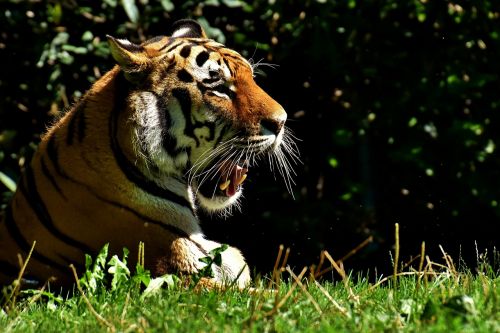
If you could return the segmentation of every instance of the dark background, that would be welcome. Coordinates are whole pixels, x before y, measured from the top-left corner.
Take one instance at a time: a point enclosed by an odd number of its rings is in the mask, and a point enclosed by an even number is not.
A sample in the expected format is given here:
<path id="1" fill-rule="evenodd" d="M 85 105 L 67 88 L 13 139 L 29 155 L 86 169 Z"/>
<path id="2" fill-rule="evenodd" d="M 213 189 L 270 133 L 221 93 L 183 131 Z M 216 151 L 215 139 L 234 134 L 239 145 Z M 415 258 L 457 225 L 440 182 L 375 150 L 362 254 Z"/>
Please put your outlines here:
<path id="1" fill-rule="evenodd" d="M 500 12 L 494 1 L 355 1 L 263 1 L 216 0 L 196 1 L 107 0 L 103 1 L 9 1 L 0 2 L 0 171 L 15 181 L 36 147 L 44 130 L 56 116 L 66 109 L 102 74 L 113 66 L 105 40 L 106 34 L 139 42 L 156 35 L 167 35 L 174 20 L 188 17 L 197 19 L 212 37 L 250 58 L 277 65 L 276 69 L 265 67 L 256 81 L 286 108 L 289 116 L 288 125 L 297 136 L 303 164 L 297 165 L 293 198 L 279 178 L 275 179 L 266 166 L 252 170 L 247 181 L 242 211 L 226 221 L 203 215 L 203 227 L 210 237 L 240 247 L 252 266 L 261 271 L 271 271 L 279 244 L 291 247 L 290 263 L 295 267 L 316 263 L 321 250 L 325 249 L 338 259 L 370 235 L 375 240 L 346 263 L 346 267 L 363 270 L 390 271 L 390 252 L 394 243 L 394 224 L 399 222 L 402 256 L 405 260 L 419 253 L 422 240 L 433 259 L 440 260 L 439 243 L 457 260 L 459 255 L 472 266 L 476 261 L 476 242 L 479 253 L 498 245 L 500 208 L 499 110 L 500 106 Z M 3 205 L 12 193 L 0 182 Z"/>

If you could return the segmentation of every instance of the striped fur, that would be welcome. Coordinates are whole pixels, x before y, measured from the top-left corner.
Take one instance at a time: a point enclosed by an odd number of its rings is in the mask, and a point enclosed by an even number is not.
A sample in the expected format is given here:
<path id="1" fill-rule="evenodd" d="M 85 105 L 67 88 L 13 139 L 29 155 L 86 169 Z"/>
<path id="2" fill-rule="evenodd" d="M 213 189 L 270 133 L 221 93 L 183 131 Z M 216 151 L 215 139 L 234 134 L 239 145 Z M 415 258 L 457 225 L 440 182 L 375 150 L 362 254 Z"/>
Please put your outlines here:
<path id="1" fill-rule="evenodd" d="M 288 150 L 292 159 L 296 157 L 294 146 L 284 127 L 286 114 L 282 107 L 254 83 L 252 66 L 236 52 L 206 37 L 200 26 L 195 21 L 183 20 L 175 23 L 172 37 L 157 37 L 140 45 L 108 37 L 112 54 L 118 65 L 98 80 L 78 103 L 45 134 L 33 159 L 19 180 L 18 188 L 0 226 L 0 282 L 7 284 L 19 271 L 18 253 L 25 258 L 34 240 L 36 245 L 25 276 L 43 282 L 54 276 L 58 284 L 66 285 L 72 282 L 68 265 L 72 263 L 82 272 L 85 253 L 93 255 L 107 242 L 112 253 L 120 253 L 123 247 L 127 247 L 135 259 L 139 241 L 145 242 L 146 267 L 154 272 L 171 272 L 194 273 L 206 265 L 199 260 L 221 244 L 205 239 L 195 212 L 199 208 L 224 214 L 237 206 L 246 172 L 262 156 L 271 161 L 289 184 L 290 165 L 282 150 Z M 230 247 L 222 253 L 223 265 L 215 268 L 215 284 L 236 280 L 241 288 L 250 282 L 249 270 L 242 255 L 237 249 Z"/>

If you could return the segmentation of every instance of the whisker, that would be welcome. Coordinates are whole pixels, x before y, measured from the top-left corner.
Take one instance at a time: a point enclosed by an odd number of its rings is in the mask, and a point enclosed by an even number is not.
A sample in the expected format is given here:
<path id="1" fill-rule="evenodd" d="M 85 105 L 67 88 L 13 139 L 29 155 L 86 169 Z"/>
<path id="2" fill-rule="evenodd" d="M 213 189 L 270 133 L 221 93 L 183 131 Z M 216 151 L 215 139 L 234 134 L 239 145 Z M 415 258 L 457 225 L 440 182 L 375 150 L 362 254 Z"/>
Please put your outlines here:
<path id="1" fill-rule="evenodd" d="M 208 150 L 201 154 L 199 158 L 195 162 L 188 172 L 186 172 L 189 180 L 189 184 L 191 184 L 193 179 L 199 176 L 198 171 L 204 166 L 202 165 L 207 165 L 218 156 L 222 154 L 231 149 L 229 145 L 235 138 L 227 141 L 223 143 L 214 150 Z M 207 152 L 209 153 L 205 158 L 201 159 Z"/>
<path id="2" fill-rule="evenodd" d="M 269 148 L 264 148 L 262 141 L 254 142 L 244 136 L 237 135 L 228 140 L 222 142 L 214 148 L 203 152 L 196 160 L 186 173 L 190 186 L 196 180 L 196 195 L 201 187 L 210 181 L 210 184 L 215 183 L 214 187 L 211 191 L 211 198 L 215 197 L 218 189 L 218 185 L 225 177 L 227 178 L 237 170 L 238 166 L 249 168 L 258 165 L 263 159 L 268 165 L 274 179 L 282 178 L 288 192 L 294 197 L 293 188 L 296 184 L 294 178 L 298 175 L 294 167 L 302 163 L 298 147 L 296 142 L 301 140 L 289 129 L 285 127 L 281 144 L 273 150 Z M 221 211 L 221 215 L 226 216 L 230 215 L 234 209 L 239 209 L 240 202 L 237 199 L 234 204 Z M 254 66 L 267 65 L 260 61 Z"/>
<path id="3" fill-rule="evenodd" d="M 208 171 L 204 172 L 204 176 L 203 177 L 200 181 L 197 187 L 198 187 L 198 190 L 206 180 L 209 179 L 210 174 L 211 176 L 210 180 L 211 179 L 216 175 L 222 165 L 223 162 L 227 160 L 230 160 L 233 155 L 237 153 L 238 152 L 234 152 L 230 154 L 229 157 L 225 158 L 224 161 L 219 161 L 220 162 L 215 163 Z"/>
<path id="4" fill-rule="evenodd" d="M 238 138 L 233 138 L 220 144 L 219 146 L 212 150 L 208 149 L 200 155 L 194 163 L 193 165 L 187 173 L 189 173 L 197 166 L 201 165 L 206 164 L 205 161 L 218 155 L 221 150 L 226 149 L 228 145 L 237 139 Z M 208 154 L 207 158 L 204 154 Z"/>

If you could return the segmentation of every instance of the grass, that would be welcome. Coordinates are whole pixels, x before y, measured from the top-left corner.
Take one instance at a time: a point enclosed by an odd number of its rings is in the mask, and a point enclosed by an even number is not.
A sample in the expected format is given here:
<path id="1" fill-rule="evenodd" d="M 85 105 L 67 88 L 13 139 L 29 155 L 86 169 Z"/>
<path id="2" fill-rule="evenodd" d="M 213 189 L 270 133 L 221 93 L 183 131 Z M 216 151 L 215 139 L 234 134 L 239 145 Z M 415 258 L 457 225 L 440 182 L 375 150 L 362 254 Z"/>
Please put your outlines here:
<path id="1" fill-rule="evenodd" d="M 108 260 L 105 250 L 93 263 L 88 262 L 86 275 L 80 279 L 74 296 L 63 298 L 45 290 L 25 291 L 15 299 L 17 287 L 4 290 L 4 309 L 0 314 L 0 332 L 88 332 L 99 331 L 142 332 L 146 331 L 177 332 L 475 332 L 500 332 L 500 303 L 498 258 L 490 262 L 484 256 L 479 258 L 475 272 L 463 267 L 458 267 L 444 251 L 442 263 L 432 261 L 425 255 L 423 246 L 420 260 L 413 261 L 417 268 L 410 265 L 393 265 L 395 275 L 370 282 L 366 275 L 347 275 L 343 267 L 343 261 L 334 261 L 327 252 L 323 252 L 318 267 L 305 268 L 298 274 L 285 265 L 289 254 L 280 248 L 273 274 L 257 281 L 258 289 L 241 291 L 233 289 L 223 291 L 205 290 L 184 284 L 177 277 L 170 275 L 152 280 L 139 264 L 135 273 L 131 274 L 126 267 L 126 255 L 120 259 L 115 256 Z M 212 261 L 216 263 L 218 253 L 214 251 Z M 395 257 L 398 257 L 399 247 L 397 243 Z M 334 278 L 325 279 L 327 275 Z"/>

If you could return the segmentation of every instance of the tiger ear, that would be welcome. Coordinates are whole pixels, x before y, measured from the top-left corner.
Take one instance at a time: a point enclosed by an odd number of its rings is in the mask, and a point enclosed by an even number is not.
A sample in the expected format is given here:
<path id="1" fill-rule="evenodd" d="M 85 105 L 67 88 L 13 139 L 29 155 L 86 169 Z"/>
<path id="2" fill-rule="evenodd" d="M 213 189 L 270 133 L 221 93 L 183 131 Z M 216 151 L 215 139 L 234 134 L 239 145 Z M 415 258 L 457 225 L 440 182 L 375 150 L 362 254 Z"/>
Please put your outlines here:
<path id="1" fill-rule="evenodd" d="M 184 20 L 179 20 L 174 23 L 172 27 L 173 33 L 172 31 L 171 37 L 176 38 L 180 37 L 183 38 L 207 38 L 207 36 L 200 24 L 194 20 L 188 19 L 182 19 Z"/>
<path id="2" fill-rule="evenodd" d="M 117 39 L 111 36 L 107 35 L 108 42 L 110 47 L 111 54 L 115 60 L 125 72 L 136 72 L 141 71 L 148 61 L 148 57 L 144 52 L 144 48 L 140 45 L 132 43 L 127 40 L 123 39 Z"/>

